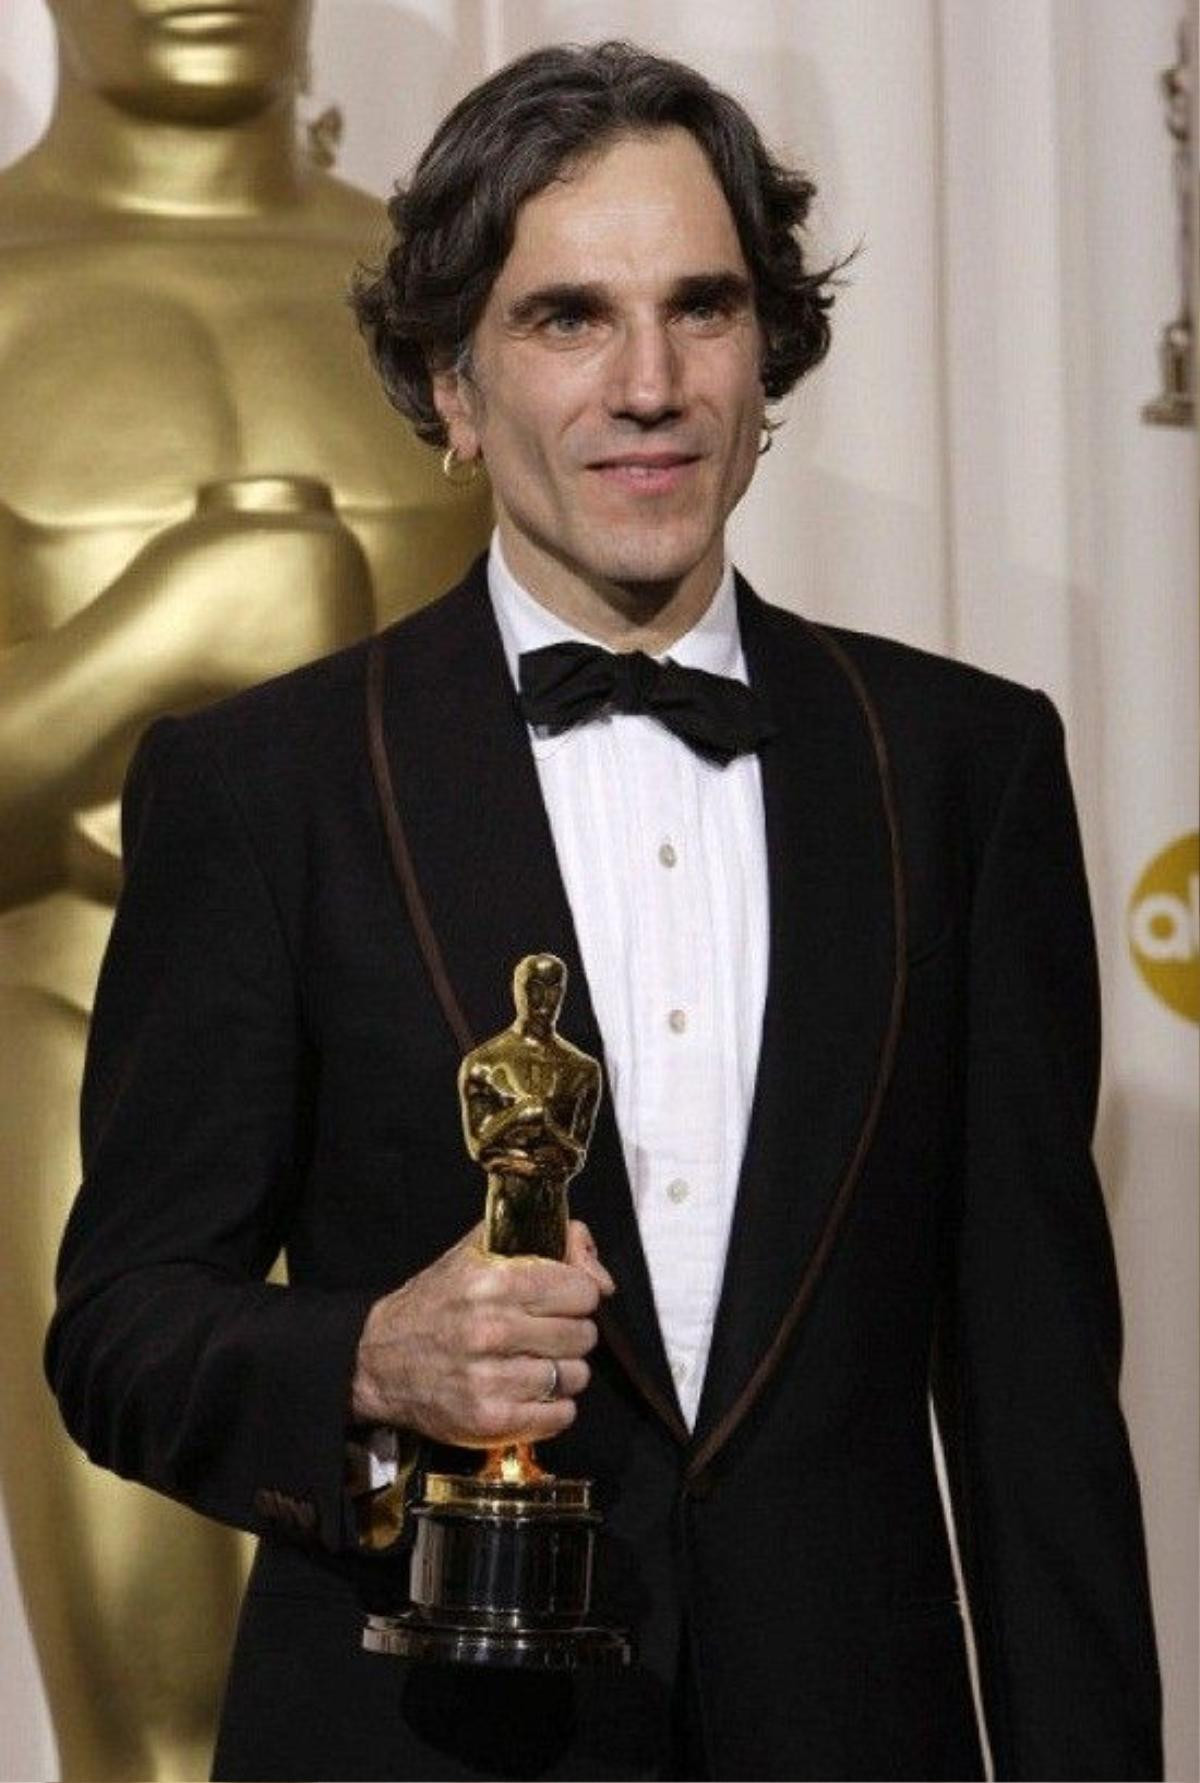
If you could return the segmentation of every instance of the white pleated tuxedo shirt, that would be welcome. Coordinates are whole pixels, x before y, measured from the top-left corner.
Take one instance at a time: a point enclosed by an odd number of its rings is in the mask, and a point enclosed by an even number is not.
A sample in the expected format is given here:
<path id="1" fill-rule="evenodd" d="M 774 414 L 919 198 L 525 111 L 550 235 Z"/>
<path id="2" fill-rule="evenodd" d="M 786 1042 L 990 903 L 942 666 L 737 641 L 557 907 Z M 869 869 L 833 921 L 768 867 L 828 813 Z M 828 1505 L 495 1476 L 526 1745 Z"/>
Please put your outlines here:
<path id="1" fill-rule="evenodd" d="M 554 737 L 531 726 L 531 746 L 605 1052 L 606 1093 L 611 1094 L 657 1311 L 681 1407 L 690 1426 L 696 1418 L 717 1306 L 757 1070 L 768 969 L 768 890 L 761 772 L 755 753 L 740 755 L 723 768 L 705 759 L 649 716 L 606 711 Z M 487 568 L 490 593 L 514 686 L 521 653 L 564 641 L 594 642 L 553 615 L 516 582 L 494 537 Z M 678 664 L 746 681 L 732 569 L 728 566 L 705 616 L 666 653 Z"/>

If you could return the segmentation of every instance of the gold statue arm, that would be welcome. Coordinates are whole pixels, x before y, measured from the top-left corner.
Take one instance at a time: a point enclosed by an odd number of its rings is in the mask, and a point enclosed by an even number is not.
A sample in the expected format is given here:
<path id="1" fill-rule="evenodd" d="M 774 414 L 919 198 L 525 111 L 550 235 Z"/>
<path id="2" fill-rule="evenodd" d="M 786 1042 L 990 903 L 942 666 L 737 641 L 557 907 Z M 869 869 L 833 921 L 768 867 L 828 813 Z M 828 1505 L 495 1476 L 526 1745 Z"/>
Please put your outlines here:
<path id="1" fill-rule="evenodd" d="M 480 1160 L 508 1140 L 510 1144 L 529 1137 L 530 1133 L 541 1133 L 549 1127 L 549 1118 L 544 1104 L 538 1099 L 531 1097 L 522 1099 L 512 1106 L 499 1109 L 485 1118 L 475 1130 L 471 1155 Z"/>
<path id="2" fill-rule="evenodd" d="M 601 1074 L 598 1067 L 589 1072 L 589 1081 L 586 1091 L 580 1097 L 575 1107 L 572 1122 L 572 1138 L 582 1155 L 586 1156 L 598 1110 L 602 1084 Z"/>
<path id="3" fill-rule="evenodd" d="M 360 547 L 329 507 L 282 512 L 246 512 L 209 500 L 195 515 L 155 536 L 99 596 L 54 631 L 11 645 L 0 659 L 0 908 L 8 908 L 60 883 L 65 825 L 73 811 L 116 797 L 136 735 L 158 713 L 183 711 L 304 662 L 370 630 L 372 614 L 369 570 Z"/>
<path id="4" fill-rule="evenodd" d="M 566 1161 L 569 1175 L 582 1167 L 597 1101 L 594 1096 L 582 1123 L 575 1109 L 570 1130 L 555 1120 L 552 1107 L 539 1097 L 503 1090 L 492 1080 L 486 1066 L 474 1065 L 465 1076 L 463 1092 L 466 1142 L 470 1156 L 488 1169 L 504 1161 L 511 1169 L 534 1171 L 556 1150 Z"/>
<path id="5" fill-rule="evenodd" d="M 582 1165 L 586 1157 L 587 1149 L 586 1141 L 581 1142 L 574 1130 L 574 1122 L 571 1129 L 566 1129 L 555 1120 L 551 1112 L 547 1110 L 545 1116 L 544 1137 L 538 1149 L 540 1153 L 554 1146 L 568 1160 L 570 1173 L 574 1174 Z"/>

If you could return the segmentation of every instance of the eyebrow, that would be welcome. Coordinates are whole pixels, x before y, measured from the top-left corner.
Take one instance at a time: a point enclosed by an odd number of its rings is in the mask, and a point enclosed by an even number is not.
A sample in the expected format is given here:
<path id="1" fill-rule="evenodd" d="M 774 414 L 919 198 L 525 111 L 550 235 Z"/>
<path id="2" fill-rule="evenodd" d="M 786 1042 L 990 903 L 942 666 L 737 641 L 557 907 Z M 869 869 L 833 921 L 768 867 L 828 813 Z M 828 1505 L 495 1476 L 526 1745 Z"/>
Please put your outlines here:
<path id="1" fill-rule="evenodd" d="M 517 328 L 529 326 L 546 313 L 561 310 L 587 315 L 603 314 L 612 304 L 608 289 L 602 283 L 563 281 L 538 287 L 517 298 L 507 311 L 506 323 Z M 676 281 L 669 294 L 668 308 L 680 308 L 701 302 L 733 309 L 749 304 L 752 294 L 751 282 L 746 276 L 732 271 L 723 270 L 685 275 Z"/>
<path id="2" fill-rule="evenodd" d="M 564 281 L 535 288 L 517 299 L 508 309 L 506 319 L 510 325 L 523 326 L 533 322 L 544 313 L 563 309 L 583 313 L 597 313 L 605 308 L 607 302 L 604 287 L 597 283 L 577 283 Z"/>
<path id="3" fill-rule="evenodd" d="M 672 302 L 677 307 L 703 302 L 716 307 L 724 307 L 731 310 L 750 304 L 752 297 L 752 284 L 747 276 L 729 271 L 719 271 L 690 275 L 680 280 L 673 291 Z"/>

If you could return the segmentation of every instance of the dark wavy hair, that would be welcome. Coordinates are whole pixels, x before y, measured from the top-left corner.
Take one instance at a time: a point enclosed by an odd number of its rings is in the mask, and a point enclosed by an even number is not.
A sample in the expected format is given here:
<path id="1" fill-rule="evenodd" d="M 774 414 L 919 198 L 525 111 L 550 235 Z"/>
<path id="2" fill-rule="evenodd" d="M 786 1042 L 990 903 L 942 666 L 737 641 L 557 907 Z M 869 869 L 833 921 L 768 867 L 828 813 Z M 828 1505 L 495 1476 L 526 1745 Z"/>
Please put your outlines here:
<path id="1" fill-rule="evenodd" d="M 468 369 L 471 337 L 511 248 L 519 206 L 552 183 L 570 163 L 588 157 L 616 138 L 681 125 L 703 148 L 730 206 L 750 274 L 764 343 L 761 379 L 768 401 L 783 397 L 828 351 L 835 264 L 810 272 L 800 237 L 816 188 L 808 178 L 773 159 L 743 107 L 690 68 L 617 40 L 589 46 L 561 45 L 540 49 L 519 58 L 476 87 L 451 111 L 431 140 L 408 187 L 397 186 L 387 210 L 396 235 L 381 268 L 359 271 L 350 299 L 389 398 L 428 443 L 446 445 L 446 432 L 433 402 L 432 373 L 454 366 Z"/>

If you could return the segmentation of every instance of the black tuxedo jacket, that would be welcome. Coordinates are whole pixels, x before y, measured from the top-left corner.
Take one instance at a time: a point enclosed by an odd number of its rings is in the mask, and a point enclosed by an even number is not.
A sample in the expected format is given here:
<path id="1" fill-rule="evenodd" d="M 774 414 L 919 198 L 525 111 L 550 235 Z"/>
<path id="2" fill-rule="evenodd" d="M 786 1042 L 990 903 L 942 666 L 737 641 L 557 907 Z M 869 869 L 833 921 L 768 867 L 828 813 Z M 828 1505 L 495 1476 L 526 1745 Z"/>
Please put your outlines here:
<path id="1" fill-rule="evenodd" d="M 127 884 L 100 984 L 84 1096 L 85 1180 L 65 1238 L 47 1363 L 69 1427 L 95 1460 L 264 1537 L 245 1604 L 218 1750 L 219 1774 L 246 1777 L 659 1776 L 666 1759 L 670 1686 L 687 1642 L 713 1776 L 727 1778 L 959 1778 L 982 1775 L 951 1559 L 936 1487 L 928 1402 L 932 1387 L 944 1436 L 995 1766 L 1002 1779 L 1158 1777 L 1158 1690 L 1136 1482 L 1117 1399 L 1120 1324 L 1110 1239 L 1090 1156 L 1098 1045 L 1094 950 L 1060 729 L 1045 697 L 879 639 L 819 630 L 738 588 L 744 652 L 779 728 L 761 753 L 769 856 L 770 972 L 758 1080 L 707 1379 L 694 1434 L 683 1425 L 665 1357 L 610 1102 L 572 1198 L 619 1285 L 578 1420 L 551 1457 L 557 1472 L 594 1478 L 607 1523 L 597 1608 L 634 1629 L 641 1663 L 624 1678 L 540 1679 L 404 1666 L 358 1650 L 363 1611 L 404 1601 L 404 1550 L 361 1552 L 342 1480 L 348 1381 L 367 1306 L 449 1247 L 481 1214 L 481 1178 L 463 1150 L 454 1077 L 462 1048 L 510 1021 L 510 969 L 521 954 L 550 949 L 570 967 L 563 1032 L 593 1054 L 603 1050 L 527 742 L 478 565 L 461 587 L 386 633 L 377 649 L 382 719 L 368 736 L 365 645 L 148 735 L 126 789 Z M 283 1248 L 290 1286 L 262 1280 Z"/>

